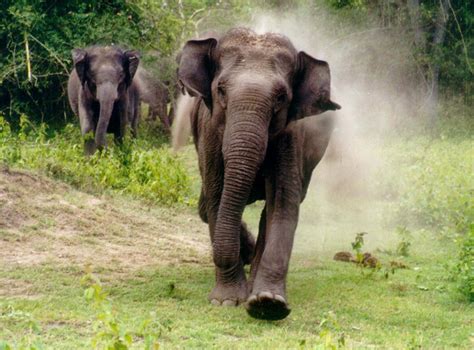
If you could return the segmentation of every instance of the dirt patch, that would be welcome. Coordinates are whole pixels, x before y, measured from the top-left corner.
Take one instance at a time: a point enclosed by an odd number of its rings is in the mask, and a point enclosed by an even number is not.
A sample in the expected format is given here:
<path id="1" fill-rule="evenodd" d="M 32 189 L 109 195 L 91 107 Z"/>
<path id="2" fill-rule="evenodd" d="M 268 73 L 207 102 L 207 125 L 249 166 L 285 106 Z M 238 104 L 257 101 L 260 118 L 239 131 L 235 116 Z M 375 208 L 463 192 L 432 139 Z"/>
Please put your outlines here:
<path id="1" fill-rule="evenodd" d="M 8 278 L 0 278 L 0 297 L 13 297 L 23 299 L 28 299 L 33 300 L 37 299 L 42 296 L 34 292 L 33 285 L 29 282 L 24 280 Z"/>
<path id="2" fill-rule="evenodd" d="M 86 265 L 122 271 L 134 270 L 149 265 L 166 264 L 164 265 L 206 263 L 210 262 L 210 246 L 206 227 L 197 216 L 184 209 L 182 213 L 175 210 L 144 206 L 140 201 L 95 196 L 77 191 L 66 185 L 40 176 L 24 172 L 0 169 L 0 242 L 2 246 L 0 253 L 0 266 L 10 268 L 20 265 L 27 266 L 49 263 L 57 265 Z"/>

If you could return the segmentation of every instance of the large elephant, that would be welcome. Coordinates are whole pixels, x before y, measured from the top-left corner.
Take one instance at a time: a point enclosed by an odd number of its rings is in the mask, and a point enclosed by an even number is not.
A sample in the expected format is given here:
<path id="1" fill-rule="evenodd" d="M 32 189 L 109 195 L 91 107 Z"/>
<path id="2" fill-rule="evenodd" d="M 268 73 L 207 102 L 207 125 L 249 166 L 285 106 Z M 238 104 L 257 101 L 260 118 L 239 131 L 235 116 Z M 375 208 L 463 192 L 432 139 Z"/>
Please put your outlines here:
<path id="1" fill-rule="evenodd" d="M 216 272 L 216 284 L 209 296 L 210 303 L 218 305 L 237 305 L 243 302 L 249 314 L 256 318 L 273 320 L 285 318 L 290 312 L 286 295 L 286 279 L 300 204 L 305 196 L 312 172 L 324 154 L 333 128 L 333 118 L 329 115 L 301 119 L 341 107 L 330 100 L 330 74 L 328 64 L 296 50 L 288 38 L 277 34 L 258 35 L 249 29 L 238 28 L 231 30 L 219 39 L 192 40 L 187 42 L 182 51 L 178 73 L 179 79 L 192 99 L 191 128 L 198 154 L 202 185 L 199 207 L 200 216 L 209 226 Z M 257 200 L 265 200 L 256 245 L 241 216 L 246 205 Z M 248 283 L 243 266 L 248 262 L 252 264 Z"/>
<path id="2" fill-rule="evenodd" d="M 168 113 L 168 103 L 171 102 L 169 90 L 167 86 L 151 73 L 143 68 L 139 67 L 136 75 L 137 83 L 139 89 L 141 102 L 148 104 L 149 108 L 148 115 L 149 119 L 155 121 L 157 116 L 158 116 L 165 131 L 169 132 L 171 124 L 170 117 Z"/>
<path id="3" fill-rule="evenodd" d="M 139 54 L 135 51 L 125 51 L 115 46 L 95 46 L 84 49 L 74 49 L 72 53 L 74 68 L 69 77 L 68 84 L 68 96 L 70 105 L 74 113 L 79 116 L 81 131 L 84 136 L 90 132 L 94 133 L 94 138 L 85 138 L 85 154 L 93 154 L 96 148 L 103 149 L 106 145 L 106 133 L 113 133 L 116 141 L 120 143 L 125 134 L 126 126 L 129 122 L 132 126 L 132 134 L 136 137 L 138 119 L 139 95 L 134 78 L 139 62 Z"/>

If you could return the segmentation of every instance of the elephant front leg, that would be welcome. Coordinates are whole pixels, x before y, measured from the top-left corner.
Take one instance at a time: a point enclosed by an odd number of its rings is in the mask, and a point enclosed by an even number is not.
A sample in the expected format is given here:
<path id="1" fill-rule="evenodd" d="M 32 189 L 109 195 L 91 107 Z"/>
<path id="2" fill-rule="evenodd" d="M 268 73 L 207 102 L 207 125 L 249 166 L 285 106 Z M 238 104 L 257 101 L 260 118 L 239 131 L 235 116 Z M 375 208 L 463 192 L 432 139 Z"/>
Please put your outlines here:
<path id="1" fill-rule="evenodd" d="M 127 125 L 129 120 L 131 116 L 131 111 L 129 108 L 129 103 L 128 98 L 124 98 L 119 100 L 116 107 L 118 112 L 119 120 L 119 129 L 114 131 L 114 141 L 117 145 L 121 145 L 123 142 L 123 138 L 125 137 Z"/>
<path id="2" fill-rule="evenodd" d="M 95 137 L 95 125 L 92 120 L 93 113 L 91 109 L 86 107 L 81 102 L 79 105 L 79 116 L 81 131 L 84 141 L 84 154 L 87 156 L 93 155 L 96 150 L 96 145 L 94 135 Z"/>
<path id="3" fill-rule="evenodd" d="M 285 157 L 278 160 L 278 166 L 276 170 L 276 175 L 266 180 L 266 206 L 262 218 L 255 256 L 251 271 L 251 292 L 246 304 L 247 311 L 254 318 L 270 320 L 277 320 L 285 318 L 291 311 L 287 302 L 286 291 L 286 279 L 298 217 L 300 198 L 300 186 L 297 168 L 294 163 L 294 158 L 285 153 Z"/>
<path id="4" fill-rule="evenodd" d="M 244 302 L 248 295 L 248 290 L 243 265 L 251 262 L 254 252 L 255 241 L 253 237 L 246 226 L 242 221 L 240 228 L 240 257 L 237 264 L 227 269 L 219 267 L 219 262 L 216 262 L 216 284 L 208 298 L 213 305 L 236 306 Z M 211 240 L 214 249 L 214 233 L 218 208 L 218 202 L 211 206 L 207 201 L 205 197 L 201 192 L 199 203 L 199 212 L 201 219 L 209 225 Z"/>

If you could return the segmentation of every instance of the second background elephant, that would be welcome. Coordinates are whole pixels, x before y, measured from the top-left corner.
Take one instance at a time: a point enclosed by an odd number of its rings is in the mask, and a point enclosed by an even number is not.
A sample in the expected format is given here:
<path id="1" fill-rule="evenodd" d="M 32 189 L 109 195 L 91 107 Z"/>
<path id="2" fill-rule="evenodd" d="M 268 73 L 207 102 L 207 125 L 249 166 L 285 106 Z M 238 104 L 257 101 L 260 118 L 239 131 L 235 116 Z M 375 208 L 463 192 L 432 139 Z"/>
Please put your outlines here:
<path id="1" fill-rule="evenodd" d="M 159 117 L 163 128 L 166 132 L 170 132 L 171 120 L 171 113 L 168 113 L 168 103 L 171 102 L 169 89 L 160 79 L 151 72 L 140 66 L 137 71 L 136 75 L 136 79 L 141 102 L 148 104 L 149 108 L 148 113 L 148 119 L 155 121 Z"/>

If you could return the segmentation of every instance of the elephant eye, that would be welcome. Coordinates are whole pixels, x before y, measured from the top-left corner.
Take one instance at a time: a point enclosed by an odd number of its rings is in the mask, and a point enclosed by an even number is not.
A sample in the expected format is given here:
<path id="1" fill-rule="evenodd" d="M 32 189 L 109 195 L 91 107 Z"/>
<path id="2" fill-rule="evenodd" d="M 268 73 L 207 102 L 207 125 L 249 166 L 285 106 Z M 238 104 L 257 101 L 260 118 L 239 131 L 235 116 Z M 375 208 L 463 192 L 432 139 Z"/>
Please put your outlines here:
<path id="1" fill-rule="evenodd" d="M 219 97 L 224 97 L 226 96 L 226 92 L 224 87 L 221 85 L 219 85 L 217 89 Z"/>
<path id="2" fill-rule="evenodd" d="M 125 84 L 126 83 L 123 82 L 119 83 L 119 84 L 117 89 L 119 93 L 122 93 L 125 89 Z"/>
<path id="3" fill-rule="evenodd" d="M 219 84 L 217 88 L 218 101 L 224 110 L 226 107 L 227 98 L 226 97 L 226 92 L 225 87 L 221 84 Z"/>
<path id="4" fill-rule="evenodd" d="M 90 79 L 87 83 L 87 87 L 88 86 L 91 93 L 95 95 L 96 89 L 96 84 L 91 80 Z"/>
<path id="5" fill-rule="evenodd" d="M 284 105 L 286 104 L 287 100 L 287 94 L 283 92 L 280 92 L 280 93 L 276 95 L 274 108 L 275 112 L 275 113 L 281 110 Z"/>

